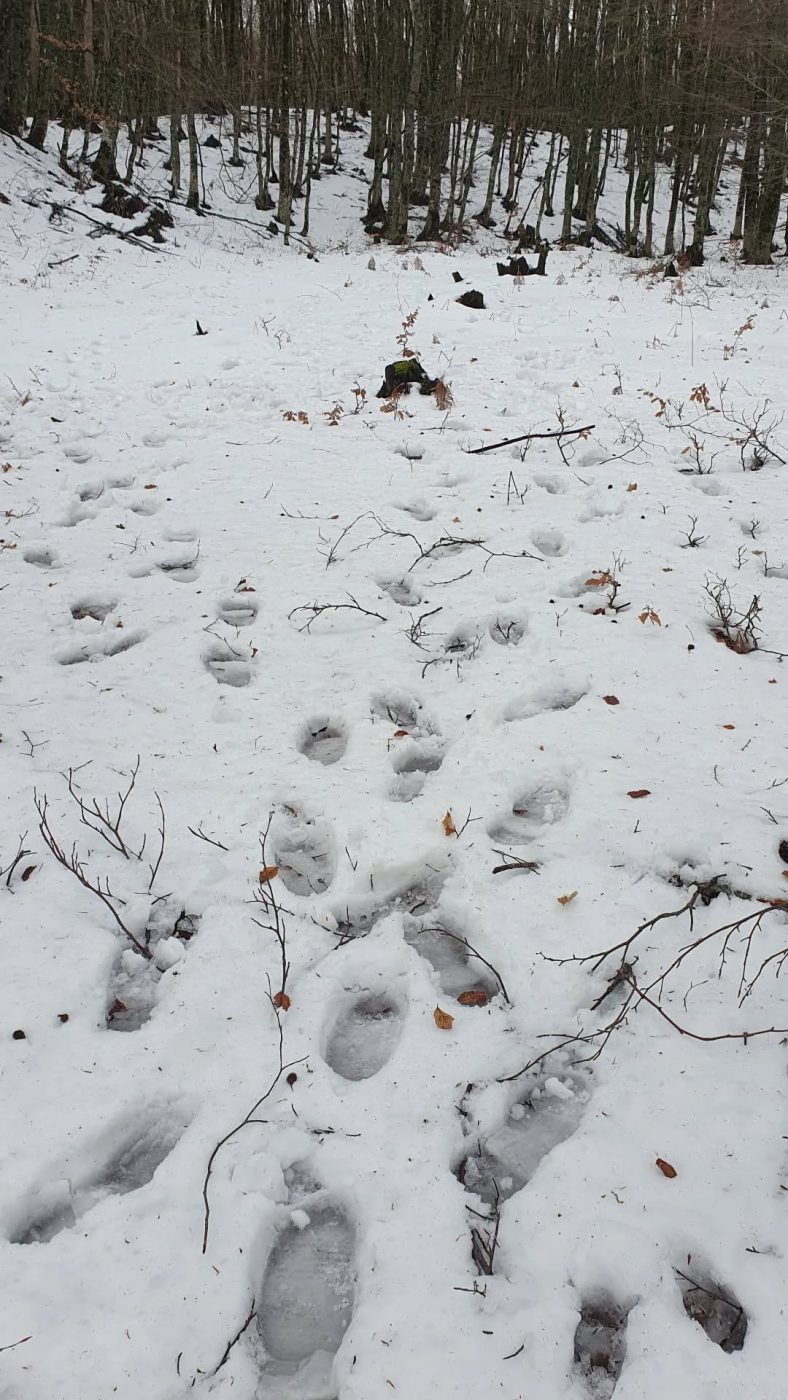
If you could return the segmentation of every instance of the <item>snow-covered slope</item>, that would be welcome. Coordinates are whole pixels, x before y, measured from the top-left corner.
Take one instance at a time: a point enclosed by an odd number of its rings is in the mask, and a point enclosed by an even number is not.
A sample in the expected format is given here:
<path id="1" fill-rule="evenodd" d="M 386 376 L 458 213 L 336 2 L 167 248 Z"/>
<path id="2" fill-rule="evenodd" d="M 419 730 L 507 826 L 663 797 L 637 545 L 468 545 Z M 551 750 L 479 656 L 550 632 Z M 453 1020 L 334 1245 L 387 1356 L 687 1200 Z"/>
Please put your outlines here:
<path id="1" fill-rule="evenodd" d="M 59 185 L 55 163 L 7 142 L 0 149 L 1 458 L 0 883 L 3 1102 L 0 1184 L 0 1395 L 5 1400 L 170 1400 L 187 1395 L 358 1400 L 609 1396 L 618 1371 L 617 1400 L 783 1400 L 786 1369 L 786 994 L 775 960 L 740 1004 L 763 960 L 788 945 L 787 779 L 788 501 L 779 425 L 756 472 L 731 417 L 767 425 L 782 412 L 788 312 L 784 269 L 744 270 L 719 246 L 709 265 L 675 282 L 596 249 L 550 253 L 547 278 L 498 278 L 494 233 L 459 251 L 368 246 L 358 224 L 365 189 L 351 168 L 314 189 L 312 251 L 180 210 L 164 249 L 152 252 L 50 210 L 53 199 L 90 211 L 98 196 Z M 448 413 L 414 394 L 386 413 L 374 393 L 412 313 L 411 346 L 455 395 Z M 714 638 L 706 586 L 722 578 L 742 611 L 759 597 L 761 648 L 741 655 Z M 468 449 L 560 424 L 591 427 L 587 436 L 471 455 Z M 614 946 L 696 894 L 694 908 L 646 928 L 622 960 L 557 963 Z M 39 812 L 52 841 L 105 896 L 87 890 L 46 848 Z M 283 978 L 275 918 L 285 924 L 288 1010 L 270 1005 Z M 203 1190 L 212 1150 L 267 1095 L 212 1162 L 206 1252 Z M 745 920 L 694 949 L 663 984 L 654 981 L 691 941 Z M 484 292 L 486 311 L 468 311 L 454 297 L 471 286 Z M 478 1272 L 495 1230 L 499 1204 L 492 1275 Z M 682 1305 L 712 1315 L 710 1338 Z M 135 774 L 119 829 L 113 816 Z"/>

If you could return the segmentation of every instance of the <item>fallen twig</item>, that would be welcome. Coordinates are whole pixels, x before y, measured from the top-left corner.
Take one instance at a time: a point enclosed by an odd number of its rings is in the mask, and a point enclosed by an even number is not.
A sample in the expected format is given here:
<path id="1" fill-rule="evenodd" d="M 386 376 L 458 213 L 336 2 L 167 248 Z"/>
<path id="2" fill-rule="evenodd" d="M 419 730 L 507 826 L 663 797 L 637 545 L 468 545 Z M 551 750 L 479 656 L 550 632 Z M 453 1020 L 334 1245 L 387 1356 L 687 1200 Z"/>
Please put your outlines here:
<path id="1" fill-rule="evenodd" d="M 545 432 L 533 432 L 512 438 L 503 440 L 474 449 L 469 449 L 468 455 L 480 455 L 504 446 L 514 445 L 518 443 L 526 441 L 550 439 L 561 439 L 568 436 L 579 436 L 587 434 L 594 428 L 596 424 L 590 424 L 579 428 L 563 429 Z"/>

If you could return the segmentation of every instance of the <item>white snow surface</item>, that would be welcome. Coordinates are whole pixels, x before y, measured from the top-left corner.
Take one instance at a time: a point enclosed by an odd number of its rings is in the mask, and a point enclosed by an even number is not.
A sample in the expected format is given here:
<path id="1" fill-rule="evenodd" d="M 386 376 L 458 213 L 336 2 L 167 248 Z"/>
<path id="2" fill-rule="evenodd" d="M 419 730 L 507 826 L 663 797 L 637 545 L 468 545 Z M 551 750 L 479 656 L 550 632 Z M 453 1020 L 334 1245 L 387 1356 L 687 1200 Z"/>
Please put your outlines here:
<path id="1" fill-rule="evenodd" d="M 618 964 L 555 963 L 617 944 L 715 875 L 733 891 L 646 932 L 631 951 L 644 986 L 693 938 L 765 908 L 748 973 L 788 942 L 787 896 L 788 785 L 788 546 L 785 448 L 752 473 L 712 415 L 697 430 L 714 471 L 688 475 L 687 439 L 659 411 L 671 399 L 693 423 L 698 385 L 744 414 L 784 407 L 788 295 L 785 270 L 738 266 L 721 230 L 706 266 L 672 282 L 603 250 L 551 251 L 546 278 L 498 278 L 494 258 L 509 252 L 494 230 L 459 248 L 374 246 L 361 230 L 363 138 L 348 139 L 344 168 L 314 186 L 311 249 L 180 208 L 162 251 L 148 251 L 51 210 L 51 200 L 90 212 L 98 192 L 77 193 L 53 160 L 0 137 L 1 466 L 0 869 L 28 852 L 0 883 L 2 1134 L 0 1157 L 1 1400 L 174 1400 L 188 1396 L 307 1400 L 578 1399 L 615 1392 L 617 1400 L 784 1400 L 788 1358 L 788 1112 L 784 1034 L 710 1042 L 681 1035 L 652 1005 L 640 1005 L 590 1064 L 594 1042 L 569 1045 L 520 1078 L 508 1079 L 554 1044 L 599 1030 L 623 1002 L 621 987 L 593 1009 Z M 785 985 L 771 965 L 739 1006 L 743 932 L 702 945 L 652 996 L 675 1023 L 705 1037 L 788 1027 Z M 267 856 L 286 927 L 290 1008 L 280 1013 L 288 1073 L 212 1165 L 208 1246 L 203 1254 L 203 1186 L 211 1151 L 269 1088 L 278 1067 L 278 1027 L 267 993 L 280 985 L 280 950 L 253 900 L 270 813 Z M 398 418 L 374 396 L 410 312 L 413 349 L 453 390 L 450 412 L 412 393 Z M 685 1311 L 678 1270 L 733 1295 L 748 1318 L 744 1348 L 726 1353 Z M 737 604 L 761 599 L 761 651 L 739 656 L 713 637 L 703 595 L 706 576 L 726 578 Z M 573 1350 L 582 1304 L 611 1298 L 627 1325 L 620 1379 Z M 56 862 L 39 833 L 35 791 L 63 848 L 109 886 L 128 928 L 156 950 L 147 964 L 120 932 L 108 907 Z M 128 859 L 84 823 L 70 793 L 113 806 L 140 756 L 125 821 Z M 588 438 L 470 455 L 469 448 L 555 426 L 559 412 Z M 479 1276 L 470 1242 L 498 1189 L 502 1203 L 493 1275 Z M 213 211 L 266 222 L 233 200 L 232 172 L 204 151 Z M 614 612 L 592 579 L 609 570 L 621 581 Z M 295 609 L 353 599 L 363 608 L 311 614 Z M 467 287 L 484 291 L 485 312 L 455 304 Z M 504 853 L 539 866 L 494 875 Z M 686 546 L 690 516 L 703 542 Z"/>

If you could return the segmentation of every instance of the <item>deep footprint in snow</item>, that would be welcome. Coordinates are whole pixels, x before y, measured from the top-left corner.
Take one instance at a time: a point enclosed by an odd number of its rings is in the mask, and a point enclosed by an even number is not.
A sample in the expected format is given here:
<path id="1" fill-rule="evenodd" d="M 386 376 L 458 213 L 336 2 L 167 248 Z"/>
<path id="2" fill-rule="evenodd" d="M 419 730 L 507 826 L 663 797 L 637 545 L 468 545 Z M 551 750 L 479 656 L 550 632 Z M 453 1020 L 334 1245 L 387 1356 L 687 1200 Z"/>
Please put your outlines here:
<path id="1" fill-rule="evenodd" d="M 583 1301 L 574 1339 L 574 1358 L 577 1370 L 586 1384 L 587 1393 L 595 1400 L 610 1400 L 622 1371 L 626 1355 L 626 1331 L 628 1311 L 620 1306 L 608 1294 L 600 1293 Z"/>
<path id="2" fill-rule="evenodd" d="M 431 736 L 436 732 L 428 719 L 420 702 L 413 697 L 403 692 L 390 692 L 373 697 L 371 708 L 374 716 L 390 723 L 396 729 L 404 730 L 411 738 L 421 738 Z"/>
<path id="3" fill-rule="evenodd" d="M 558 557 L 565 553 L 567 547 L 562 533 L 555 529 L 545 529 L 538 531 L 534 531 L 531 536 L 531 540 L 534 546 L 545 558 Z"/>
<path id="4" fill-rule="evenodd" d="M 107 617 L 117 606 L 117 599 L 108 600 L 97 597 L 84 597 L 71 605 L 70 611 L 73 619 L 79 621 L 90 618 L 102 624 Z"/>
<path id="5" fill-rule="evenodd" d="M 425 498 L 421 497 L 407 502 L 395 502 L 395 508 L 421 522 L 427 522 L 433 519 L 437 513 L 436 508 L 429 503 Z"/>
<path id="6" fill-rule="evenodd" d="M 560 821 L 566 814 L 569 804 L 569 796 L 566 786 L 562 783 L 544 782 L 522 792 L 514 800 L 510 815 L 492 824 L 488 830 L 492 839 L 510 845 L 525 844 L 537 837 L 543 829 Z"/>
<path id="7" fill-rule="evenodd" d="M 445 996 L 457 999 L 467 996 L 469 1005 L 484 1005 L 500 991 L 496 980 L 480 960 L 473 955 L 462 940 L 463 936 L 458 929 L 449 927 L 449 921 L 444 918 L 419 918 L 406 915 L 403 922 L 404 940 L 430 964 L 437 976 L 441 991 Z"/>
<path id="8" fill-rule="evenodd" d="M 392 577 L 379 577 L 378 585 L 394 602 L 404 607 L 416 607 L 422 600 L 422 593 L 410 575 L 406 574 Z"/>
<path id="9" fill-rule="evenodd" d="M 234 593 L 220 598 L 217 607 L 217 617 L 227 625 L 239 628 L 250 625 L 256 620 L 259 608 L 258 602 L 249 594 Z"/>
<path id="10" fill-rule="evenodd" d="M 709 1339 L 728 1354 L 743 1349 L 748 1326 L 747 1316 L 732 1291 L 716 1282 L 705 1270 L 690 1265 L 685 1269 L 675 1271 L 682 1293 L 684 1308 L 688 1316 L 701 1326 Z"/>
<path id="11" fill-rule="evenodd" d="M 336 921 L 335 931 L 343 941 L 364 936 L 381 920 L 393 912 L 412 915 L 416 918 L 426 915 L 436 906 L 451 867 L 437 859 L 422 867 L 413 868 L 396 877 L 390 872 L 376 872 L 374 894 L 365 889 L 363 894 L 345 900 L 344 904 L 332 906 L 332 914 Z"/>
<path id="12" fill-rule="evenodd" d="M 328 822 L 323 817 L 309 817 L 288 806 L 278 812 L 272 827 L 271 838 L 275 861 L 281 881 L 290 893 L 301 896 L 323 893 L 332 884 L 336 866 L 333 836 Z"/>
<path id="13" fill-rule="evenodd" d="M 52 547 L 45 545 L 27 546 L 22 553 L 24 561 L 41 568 L 46 569 L 58 567 L 59 563 L 59 558 L 56 552 Z"/>
<path id="14" fill-rule="evenodd" d="M 147 634 L 141 630 L 128 631 L 114 629 L 108 636 L 101 638 L 89 638 L 59 648 L 55 654 L 56 661 L 64 667 L 88 662 L 95 662 L 118 655 L 130 650 L 144 640 Z"/>
<path id="15" fill-rule="evenodd" d="M 335 1017 L 327 1038 L 323 1057 L 330 1068 L 347 1080 L 360 1081 L 376 1075 L 390 1059 L 398 1043 L 403 1029 L 404 1011 L 397 998 L 378 993 L 366 992 L 353 1001 Z"/>
<path id="16" fill-rule="evenodd" d="M 579 1074 L 559 1078 L 547 1075 L 534 1079 L 525 1095 L 512 1106 L 504 1123 L 497 1129 L 477 1142 L 476 1149 L 464 1157 L 456 1168 L 456 1175 L 467 1191 L 477 1195 L 489 1205 L 506 1200 L 524 1187 L 547 1155 L 573 1135 L 579 1125 L 590 1095 L 587 1083 Z"/>
<path id="17" fill-rule="evenodd" d="M 205 668 L 219 684 L 239 688 L 247 686 L 252 679 L 252 666 L 244 657 L 237 654 L 228 645 L 217 643 L 206 651 L 203 658 Z"/>
<path id="18" fill-rule="evenodd" d="M 334 1395 L 330 1382 L 333 1361 L 352 1319 L 355 1289 L 355 1230 L 342 1206 L 325 1199 L 314 1204 L 309 1201 L 285 1227 L 274 1246 L 265 1271 L 257 1304 L 256 1327 L 267 1356 L 264 1371 L 269 1375 L 298 1376 L 298 1393 L 306 1400 Z"/>
<path id="19" fill-rule="evenodd" d="M 518 646 L 526 633 L 526 622 L 523 616 L 502 610 L 491 619 L 488 628 L 489 635 L 494 642 L 501 646 Z"/>
<path id="20" fill-rule="evenodd" d="M 73 1227 L 83 1215 L 107 1196 L 127 1194 L 147 1185 L 178 1142 L 188 1122 L 182 1105 L 170 1103 L 155 1110 L 124 1119 L 118 1131 L 116 1144 L 96 1174 L 88 1175 L 86 1171 L 76 1170 L 72 1177 L 70 1168 L 51 1174 L 36 1193 L 35 1209 L 26 1213 L 24 1222 L 10 1238 L 14 1244 L 46 1243 L 62 1231 Z"/>
<path id="21" fill-rule="evenodd" d="M 308 758 L 325 766 L 332 765 L 341 759 L 347 749 L 348 737 L 347 727 L 341 719 L 324 714 L 312 716 L 300 728 L 297 740 L 298 751 Z"/>
<path id="22" fill-rule="evenodd" d="M 521 696 L 507 703 L 503 711 L 503 721 L 508 722 L 531 718 L 549 711 L 565 711 L 574 707 L 587 693 L 588 686 L 572 681 L 567 680 L 555 682 L 536 691 L 530 696 Z"/>

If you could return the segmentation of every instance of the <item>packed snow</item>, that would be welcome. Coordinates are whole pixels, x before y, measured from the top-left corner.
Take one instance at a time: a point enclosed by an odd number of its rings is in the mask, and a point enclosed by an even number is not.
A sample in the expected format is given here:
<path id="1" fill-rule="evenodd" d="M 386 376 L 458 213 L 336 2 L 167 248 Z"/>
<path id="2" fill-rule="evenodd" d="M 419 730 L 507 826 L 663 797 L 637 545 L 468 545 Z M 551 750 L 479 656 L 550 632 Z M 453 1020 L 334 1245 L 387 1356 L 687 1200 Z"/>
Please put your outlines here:
<path id="1" fill-rule="evenodd" d="M 141 223 L 98 213 L 101 190 L 76 187 L 52 158 L 0 136 L 0 301 L 3 331 L 0 419 L 2 1069 L 0 1398 L 10 1400 L 173 1400 L 191 1395 L 254 1400 L 460 1400 L 594 1400 L 783 1400 L 788 1363 L 788 1115 L 784 951 L 788 946 L 788 492 L 788 428 L 782 433 L 788 316 L 785 262 L 754 270 L 738 264 L 724 207 L 706 266 L 674 276 L 599 248 L 551 249 L 545 277 L 498 277 L 502 221 L 459 246 L 374 244 L 364 233 L 363 132 L 313 190 L 311 233 L 285 247 L 243 198 L 250 178 L 205 148 L 206 215 L 178 209 L 163 246 L 126 237 Z M 407 347 L 451 388 L 452 405 L 413 393 L 393 405 L 375 398 L 384 370 Z M 500 440 L 562 428 L 588 431 L 472 454 Z M 161 149 L 150 147 L 146 190 L 165 190 Z M 456 303 L 466 289 L 483 292 L 484 311 Z"/>

